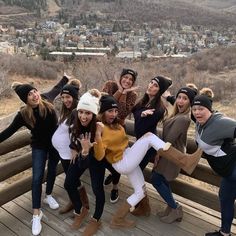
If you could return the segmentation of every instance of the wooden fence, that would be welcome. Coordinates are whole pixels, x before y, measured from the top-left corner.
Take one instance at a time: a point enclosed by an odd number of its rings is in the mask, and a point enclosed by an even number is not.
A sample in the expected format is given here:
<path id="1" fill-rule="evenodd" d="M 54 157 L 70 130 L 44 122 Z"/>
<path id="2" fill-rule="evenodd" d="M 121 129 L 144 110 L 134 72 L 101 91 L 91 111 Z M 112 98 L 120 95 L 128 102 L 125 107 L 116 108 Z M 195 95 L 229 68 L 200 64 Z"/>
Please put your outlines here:
<path id="1" fill-rule="evenodd" d="M 217 194 L 203 187 L 195 186 L 195 184 L 185 180 L 178 178 L 170 184 L 171 185 L 173 192 L 183 197 L 191 200 L 209 208 L 219 211 L 219 203 Z M 0 181 L 4 181 L 13 176 L 26 170 L 31 167 L 31 153 L 27 153 L 0 164 Z M 32 176 L 27 175 L 0 190 L 0 206 L 13 199 L 23 194 L 31 189 L 31 184 Z M 30 143 L 30 135 L 28 131 L 24 130 L 18 132 L 13 136 L 4 142 L 0 143 L 0 156 L 23 147 Z M 220 177 L 213 172 L 209 166 L 201 164 L 198 164 L 197 168 L 194 171 L 190 177 L 218 187 L 220 182 Z M 187 152 L 190 153 L 194 152 L 196 150 L 196 146 L 193 140 L 189 139 L 188 140 Z M 126 121 L 127 133 L 132 136 L 134 134 L 132 121 Z M 144 174 L 146 181 L 150 182 L 151 169 L 146 167 Z M 62 173 L 61 165 L 59 165 L 58 174 Z M 186 175 L 186 173 L 182 173 Z"/>

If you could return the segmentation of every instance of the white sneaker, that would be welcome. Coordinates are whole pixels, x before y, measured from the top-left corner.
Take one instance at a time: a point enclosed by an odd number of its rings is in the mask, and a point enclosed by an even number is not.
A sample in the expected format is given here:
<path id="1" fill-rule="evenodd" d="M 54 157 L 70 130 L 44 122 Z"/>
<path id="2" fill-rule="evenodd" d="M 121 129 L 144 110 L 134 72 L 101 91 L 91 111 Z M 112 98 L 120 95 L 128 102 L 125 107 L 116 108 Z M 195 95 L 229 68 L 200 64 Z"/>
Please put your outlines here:
<path id="1" fill-rule="evenodd" d="M 41 219 L 43 215 L 42 211 L 41 210 L 39 215 L 33 215 L 32 224 L 32 234 L 35 235 L 39 235 L 42 229 L 41 220 Z"/>
<path id="2" fill-rule="evenodd" d="M 53 195 L 46 195 L 46 196 L 43 201 L 46 205 L 47 203 L 51 209 L 55 209 L 59 208 L 59 204 L 58 203 L 52 196 Z"/>

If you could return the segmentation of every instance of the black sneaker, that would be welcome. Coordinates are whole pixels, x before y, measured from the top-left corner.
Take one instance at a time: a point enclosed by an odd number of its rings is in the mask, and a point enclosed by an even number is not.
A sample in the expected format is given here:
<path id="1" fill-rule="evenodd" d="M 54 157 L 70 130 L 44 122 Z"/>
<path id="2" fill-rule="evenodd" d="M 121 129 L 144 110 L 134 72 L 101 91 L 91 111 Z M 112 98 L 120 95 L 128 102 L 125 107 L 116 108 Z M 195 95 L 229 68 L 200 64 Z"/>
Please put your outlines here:
<path id="1" fill-rule="evenodd" d="M 117 202 L 119 198 L 119 194 L 117 189 L 113 189 L 111 190 L 110 199 L 111 204 L 112 203 L 116 203 Z"/>
<path id="2" fill-rule="evenodd" d="M 113 177 L 112 179 L 112 174 L 110 174 L 105 178 L 104 182 L 104 186 L 106 186 L 110 184 L 111 182 L 112 184 Z"/>

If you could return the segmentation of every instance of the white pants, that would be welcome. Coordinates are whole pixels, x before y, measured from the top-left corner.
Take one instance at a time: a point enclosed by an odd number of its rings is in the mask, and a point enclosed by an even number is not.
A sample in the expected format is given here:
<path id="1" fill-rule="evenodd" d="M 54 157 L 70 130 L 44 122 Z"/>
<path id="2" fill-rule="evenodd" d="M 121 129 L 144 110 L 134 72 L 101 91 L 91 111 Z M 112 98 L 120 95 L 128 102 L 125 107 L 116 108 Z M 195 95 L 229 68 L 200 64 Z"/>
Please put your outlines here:
<path id="1" fill-rule="evenodd" d="M 113 164 L 112 165 L 116 171 L 127 176 L 131 184 L 134 189 L 134 193 L 127 199 L 127 202 L 133 207 L 145 197 L 145 183 L 143 174 L 139 166 L 140 163 L 144 157 L 147 151 L 152 147 L 156 150 L 159 150 L 160 148 L 164 148 L 164 147 L 166 143 L 160 139 L 160 138 L 153 134 L 149 132 L 148 132 L 134 143 L 131 148 L 126 148 L 123 154 L 123 158 L 119 161 Z"/>

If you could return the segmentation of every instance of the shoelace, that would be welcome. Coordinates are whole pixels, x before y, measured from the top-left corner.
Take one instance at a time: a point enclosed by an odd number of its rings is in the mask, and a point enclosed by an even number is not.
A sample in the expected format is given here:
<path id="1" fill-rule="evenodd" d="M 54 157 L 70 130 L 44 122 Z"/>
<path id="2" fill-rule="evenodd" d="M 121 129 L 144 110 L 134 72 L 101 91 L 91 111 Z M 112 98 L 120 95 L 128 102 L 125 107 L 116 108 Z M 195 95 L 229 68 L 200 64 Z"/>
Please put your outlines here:
<path id="1" fill-rule="evenodd" d="M 43 218 L 45 218 L 46 221 L 48 221 L 48 217 L 43 213 L 42 214 L 41 220 Z M 33 220 L 33 217 L 29 223 L 32 224 Z"/>

